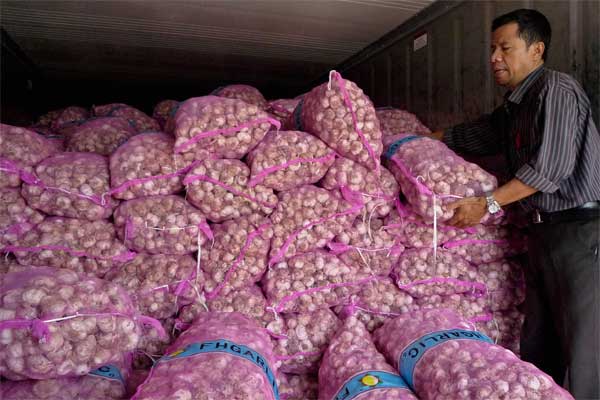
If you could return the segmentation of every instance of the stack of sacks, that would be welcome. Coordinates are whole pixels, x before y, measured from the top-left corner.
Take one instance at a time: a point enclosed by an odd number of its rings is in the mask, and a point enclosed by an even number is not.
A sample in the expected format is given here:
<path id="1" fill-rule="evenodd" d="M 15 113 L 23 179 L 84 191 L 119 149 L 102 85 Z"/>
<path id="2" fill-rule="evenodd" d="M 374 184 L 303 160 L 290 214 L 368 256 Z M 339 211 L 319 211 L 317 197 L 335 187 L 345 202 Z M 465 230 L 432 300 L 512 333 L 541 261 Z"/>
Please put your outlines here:
<path id="1" fill-rule="evenodd" d="M 0 375 L 11 380 L 34 379 L 47 379 L 82 376 L 101 366 L 121 360 L 124 355 L 134 350 L 138 343 L 142 324 L 148 323 L 157 324 L 156 320 L 141 316 L 135 309 L 128 295 L 117 285 L 95 278 L 64 269 L 42 268 L 23 268 L 17 271 L 4 274 L 0 276 L 0 366 Z"/>
<path id="2" fill-rule="evenodd" d="M 241 399 L 276 400 L 279 396 L 273 349 L 268 335 L 258 327 L 254 321 L 237 313 L 203 313 L 196 320 L 167 350 L 167 355 L 163 357 L 154 365 L 150 374 L 143 384 L 139 386 L 132 400 L 141 400 L 184 399 L 195 400 L 206 399 L 207 392 L 215 399 Z"/>
<path id="3" fill-rule="evenodd" d="M 28 206 L 17 188 L 0 188 L 0 250 L 11 244 L 15 244 L 18 238 L 43 220 L 44 218 L 43 214 Z"/>
<path id="4" fill-rule="evenodd" d="M 108 156 L 118 148 L 123 143 L 138 132 L 130 125 L 127 119 L 120 117 L 101 117 L 89 119 L 71 128 L 68 132 L 64 132 L 66 139 L 66 145 L 67 151 L 74 152 L 87 152 L 96 153 L 104 156 Z"/>
<path id="5" fill-rule="evenodd" d="M 431 133 L 430 129 L 425 126 L 417 117 L 417 116 L 407 111 L 388 107 L 382 107 L 376 109 L 377 118 L 379 119 L 383 136 L 386 137 L 403 133 L 422 134 Z"/>
<path id="6" fill-rule="evenodd" d="M 570 400 L 574 398 L 553 381 L 551 377 L 539 370 L 532 364 L 521 361 L 513 352 L 493 344 L 492 340 L 483 334 L 472 330 L 472 324 L 450 310 L 432 309 L 412 312 L 386 322 L 374 335 L 376 346 L 396 369 L 420 399 L 452 400 L 461 399 L 484 400 L 496 398 L 517 399 Z"/>
<path id="7" fill-rule="evenodd" d="M 348 398 L 358 398 L 366 400 L 417 400 L 417 398 L 408 387 L 406 383 L 386 361 L 383 355 L 378 352 L 374 345 L 370 334 L 359 320 L 353 317 L 349 317 L 331 342 L 323 358 L 319 371 L 319 400 L 334 400 Z"/>

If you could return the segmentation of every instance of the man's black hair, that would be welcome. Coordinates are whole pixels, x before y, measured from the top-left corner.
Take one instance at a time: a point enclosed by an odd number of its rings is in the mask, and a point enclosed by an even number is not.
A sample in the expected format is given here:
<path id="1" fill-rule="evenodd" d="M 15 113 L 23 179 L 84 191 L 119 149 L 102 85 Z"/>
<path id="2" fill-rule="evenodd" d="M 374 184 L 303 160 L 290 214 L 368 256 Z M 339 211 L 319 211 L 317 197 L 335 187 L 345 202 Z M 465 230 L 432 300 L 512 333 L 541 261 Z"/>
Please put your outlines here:
<path id="1" fill-rule="evenodd" d="M 546 61 L 551 41 L 551 27 L 549 22 L 545 16 L 538 11 L 531 9 L 518 9 L 498 17 L 493 20 L 492 27 L 492 32 L 500 27 L 510 23 L 518 23 L 519 35 L 525 42 L 529 46 L 536 42 L 543 42 L 545 46 L 545 50 L 542 56 L 543 60 Z"/>

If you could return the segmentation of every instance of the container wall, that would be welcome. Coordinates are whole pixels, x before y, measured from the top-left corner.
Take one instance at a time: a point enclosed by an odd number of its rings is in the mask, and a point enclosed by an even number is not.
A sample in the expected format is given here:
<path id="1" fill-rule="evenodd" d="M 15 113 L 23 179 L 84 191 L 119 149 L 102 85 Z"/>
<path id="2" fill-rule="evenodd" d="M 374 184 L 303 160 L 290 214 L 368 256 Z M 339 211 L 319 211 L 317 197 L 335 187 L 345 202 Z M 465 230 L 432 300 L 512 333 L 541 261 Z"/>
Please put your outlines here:
<path id="1" fill-rule="evenodd" d="M 489 65 L 491 33 L 490 28 L 494 17 L 518 8 L 534 8 L 545 14 L 552 25 L 553 33 L 547 66 L 572 75 L 582 84 L 592 102 L 595 122 L 598 127 L 600 112 L 600 2 L 596 0 L 586 1 L 571 0 L 567 1 L 509 1 L 500 0 L 496 1 L 439 1 L 391 33 L 340 66 L 339 70 L 365 90 L 377 106 L 394 106 L 415 112 L 431 129 L 441 129 L 466 120 L 471 120 L 501 104 L 504 89 L 495 86 Z M 427 45 L 415 51 L 415 39 L 427 34 Z"/>

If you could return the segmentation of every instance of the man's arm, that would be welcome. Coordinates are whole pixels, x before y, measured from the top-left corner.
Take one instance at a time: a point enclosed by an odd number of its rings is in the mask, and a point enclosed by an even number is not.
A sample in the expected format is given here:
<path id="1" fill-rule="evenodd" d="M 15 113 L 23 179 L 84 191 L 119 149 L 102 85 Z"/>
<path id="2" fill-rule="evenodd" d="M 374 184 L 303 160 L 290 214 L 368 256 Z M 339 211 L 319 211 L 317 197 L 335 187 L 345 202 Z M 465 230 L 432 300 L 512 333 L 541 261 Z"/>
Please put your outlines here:
<path id="1" fill-rule="evenodd" d="M 503 120 L 502 118 L 503 108 L 498 108 L 491 114 L 483 116 L 475 121 L 461 124 L 445 130 L 446 131 L 437 131 L 427 135 L 432 138 L 443 141 L 449 148 L 459 153 L 468 154 L 479 156 L 492 155 L 500 153 L 502 148 L 501 143 L 502 142 L 501 131 Z"/>
<path id="2" fill-rule="evenodd" d="M 450 225 L 456 226 L 460 228 L 464 228 L 478 224 L 485 215 L 487 211 L 487 203 L 485 197 L 472 197 L 459 200 L 449 205 L 448 208 L 455 211 L 453 218 L 447 222 Z M 494 191 L 493 195 L 496 200 L 503 207 L 510 204 L 532 195 L 539 190 L 524 183 L 516 178 L 514 178 Z"/>

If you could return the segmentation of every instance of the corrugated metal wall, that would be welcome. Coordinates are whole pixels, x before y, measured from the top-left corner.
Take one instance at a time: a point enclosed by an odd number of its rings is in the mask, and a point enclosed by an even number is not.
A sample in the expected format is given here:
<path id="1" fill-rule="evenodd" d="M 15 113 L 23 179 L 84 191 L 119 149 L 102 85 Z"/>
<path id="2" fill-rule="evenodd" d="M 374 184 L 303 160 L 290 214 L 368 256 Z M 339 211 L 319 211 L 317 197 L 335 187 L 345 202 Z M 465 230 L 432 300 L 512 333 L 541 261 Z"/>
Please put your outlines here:
<path id="1" fill-rule="evenodd" d="M 491 33 L 491 21 L 497 16 L 518 8 L 534 8 L 545 14 L 552 25 L 553 35 L 547 66 L 571 74 L 582 84 L 592 101 L 595 121 L 598 126 L 600 111 L 600 1 L 552 1 L 509 1 L 499 0 L 495 1 L 439 1 L 403 25 L 343 64 L 338 69 L 346 77 L 356 82 L 373 100 L 377 106 L 394 106 L 414 112 L 432 129 L 438 129 L 475 118 L 501 104 L 504 89 L 495 86 L 489 65 Z M 427 46 L 414 51 L 414 39 L 423 33 L 427 33 Z"/>

